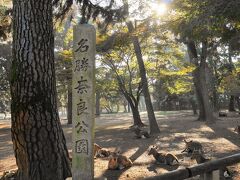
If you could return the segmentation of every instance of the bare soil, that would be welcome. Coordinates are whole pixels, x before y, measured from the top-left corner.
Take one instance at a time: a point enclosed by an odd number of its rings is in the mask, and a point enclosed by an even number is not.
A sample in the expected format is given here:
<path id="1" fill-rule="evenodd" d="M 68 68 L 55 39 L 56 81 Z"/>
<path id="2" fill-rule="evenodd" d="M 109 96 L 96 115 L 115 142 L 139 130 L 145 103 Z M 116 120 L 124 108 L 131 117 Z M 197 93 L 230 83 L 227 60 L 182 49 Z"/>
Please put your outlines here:
<path id="1" fill-rule="evenodd" d="M 196 121 L 197 117 L 192 115 L 191 111 L 177 111 L 173 112 L 156 112 L 156 116 L 161 132 L 159 135 L 155 135 L 148 139 L 136 139 L 133 133 L 129 128 L 132 124 L 132 118 L 131 114 L 125 113 L 107 115 L 102 115 L 96 118 L 96 125 L 95 142 L 103 147 L 113 151 L 117 148 L 120 148 L 121 152 L 133 161 L 133 165 L 131 168 L 120 170 L 107 170 L 108 158 L 100 158 L 94 159 L 95 167 L 95 179 L 105 179 L 110 180 L 123 179 L 142 179 L 146 177 L 154 176 L 172 170 L 189 166 L 196 164 L 193 160 L 184 157 L 181 153 L 185 146 L 183 141 L 184 137 L 188 140 L 196 140 L 202 143 L 207 157 L 214 158 L 222 157 L 236 153 L 239 153 L 240 141 L 240 135 L 233 131 L 235 127 L 240 124 L 240 116 L 236 115 L 233 117 L 222 117 L 214 124 L 208 125 L 203 122 Z M 0 177 L 6 170 L 16 169 L 16 165 L 12 145 L 10 131 L 10 120 L 0 120 Z M 158 145 L 161 152 L 170 152 L 176 155 L 180 160 L 180 166 L 169 166 L 156 164 L 153 157 L 147 155 L 150 145 Z M 69 149 L 72 149 L 71 138 L 71 125 L 67 125 L 66 120 L 62 119 L 62 124 L 67 141 L 67 145 Z M 228 168 L 234 173 L 233 179 L 240 180 L 240 164 L 237 164 Z M 144 123 L 148 125 L 146 113 L 141 113 L 141 116 Z"/>

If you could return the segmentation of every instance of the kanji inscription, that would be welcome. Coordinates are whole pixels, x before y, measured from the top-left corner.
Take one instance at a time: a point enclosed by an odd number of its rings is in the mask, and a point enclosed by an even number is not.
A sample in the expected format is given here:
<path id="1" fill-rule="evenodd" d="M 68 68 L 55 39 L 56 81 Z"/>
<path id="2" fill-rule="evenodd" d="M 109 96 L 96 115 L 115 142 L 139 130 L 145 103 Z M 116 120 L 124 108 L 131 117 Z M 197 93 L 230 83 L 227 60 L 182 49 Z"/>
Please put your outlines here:
<path id="1" fill-rule="evenodd" d="M 73 179 L 79 180 L 83 180 L 94 179 L 93 170 L 93 153 L 94 131 L 95 105 L 95 63 L 95 55 L 96 33 L 94 27 L 86 24 L 82 24 L 74 27 L 73 36 L 73 56 L 72 71 L 73 75 L 72 80 L 72 101 L 73 135 L 72 140 L 73 147 L 72 173 Z"/>

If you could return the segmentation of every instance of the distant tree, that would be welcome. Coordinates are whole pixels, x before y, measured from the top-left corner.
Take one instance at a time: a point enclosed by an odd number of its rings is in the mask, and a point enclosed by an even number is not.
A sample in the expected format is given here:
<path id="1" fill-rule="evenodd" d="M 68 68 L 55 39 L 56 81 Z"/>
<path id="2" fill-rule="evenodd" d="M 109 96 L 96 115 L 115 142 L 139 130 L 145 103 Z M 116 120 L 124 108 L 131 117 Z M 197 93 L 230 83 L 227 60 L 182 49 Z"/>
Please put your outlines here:
<path id="1" fill-rule="evenodd" d="M 138 64 L 139 72 L 141 79 L 142 88 L 146 106 L 148 116 L 150 132 L 152 134 L 159 133 L 160 131 L 159 127 L 158 126 L 154 112 L 154 111 L 150 95 L 148 85 L 147 75 L 145 65 L 143 60 L 143 56 L 142 51 L 136 29 L 138 27 L 134 27 L 133 22 L 129 20 L 128 19 L 126 23 L 127 25 L 128 31 L 130 34 L 131 38 L 134 48 L 134 50 Z M 123 0 L 124 7 L 127 15 L 130 16 L 129 11 L 129 4 L 128 0 Z"/>
<path id="2" fill-rule="evenodd" d="M 129 43 L 129 36 L 123 34 L 122 36 L 118 37 L 116 44 L 111 52 L 107 53 L 104 53 L 101 59 L 102 63 L 110 67 L 114 74 L 115 80 L 116 80 L 118 84 L 118 88 L 121 93 L 125 98 L 129 104 L 130 105 L 133 116 L 134 121 L 134 125 L 142 126 L 143 124 L 141 120 L 141 119 L 139 111 L 139 103 L 140 97 L 142 90 L 142 86 L 141 81 L 139 78 L 137 67 L 136 60 L 134 60 L 134 53 L 132 53 L 132 47 Z"/>
<path id="3" fill-rule="evenodd" d="M 1 3 L 0 8 L 0 39 L 4 40 L 5 41 L 9 39 L 11 32 L 11 15 L 10 17 L 11 9 L 11 2 L 10 0 L 6 0 L 6 1 L 3 2 L 5 3 Z"/>
<path id="4" fill-rule="evenodd" d="M 148 62 L 146 62 L 147 71 L 150 82 L 149 84 L 153 86 L 153 95 L 156 101 L 155 106 L 160 111 L 162 106 L 164 109 L 164 104 L 171 99 L 174 100 L 191 98 L 193 96 L 189 94 L 193 91 L 192 83 L 192 79 L 191 72 L 195 69 L 193 65 L 192 66 L 185 54 L 184 47 L 181 43 L 175 42 L 173 34 L 164 28 L 156 24 L 157 25 L 153 25 L 154 33 L 150 37 L 154 39 L 152 43 L 147 43 L 148 47 L 146 51 L 147 51 Z M 175 108 L 175 106 L 171 106 L 170 110 Z M 151 23 L 157 23 L 154 19 Z M 177 99 L 170 97 L 178 97 Z M 178 104 L 179 108 L 180 108 L 181 104 Z M 175 105 L 178 102 L 174 102 Z"/>
<path id="5" fill-rule="evenodd" d="M 1 112 L 5 113 L 10 110 L 10 105 L 9 107 L 10 99 L 10 92 L 9 75 L 10 66 L 11 56 L 11 45 L 10 43 L 2 44 L 1 42 L 0 47 L 0 55 L 1 53 L 0 60 L 0 91 L 1 101 L 0 99 L 1 107 Z"/>
<path id="6" fill-rule="evenodd" d="M 62 103 L 66 105 L 64 106 L 67 107 L 67 116 L 68 124 L 72 124 L 72 54 L 71 49 L 69 50 L 65 50 L 59 51 L 56 55 L 56 59 L 55 64 L 56 68 L 56 77 L 57 83 L 58 97 L 64 96 L 65 98 L 62 99 Z"/>
<path id="7" fill-rule="evenodd" d="M 214 122 L 215 118 L 213 115 L 213 108 L 210 103 L 209 84 L 206 83 L 206 75 L 209 70 L 209 59 L 212 48 L 217 48 L 213 46 L 213 42 L 220 39 L 221 43 L 225 43 L 229 42 L 234 35 L 237 35 L 238 29 L 236 23 L 238 21 L 236 15 L 230 16 L 231 12 L 229 10 L 224 10 L 224 7 L 231 7 L 232 9 L 236 9 L 233 4 L 233 2 L 239 4 L 235 1 L 220 1 L 212 0 L 194 1 L 190 0 L 184 1 L 181 0 L 172 2 L 172 7 L 174 7 L 174 13 L 171 17 L 170 16 L 171 20 L 169 24 L 172 28 L 173 32 L 178 36 L 181 41 L 185 43 L 188 49 L 189 56 L 191 61 L 196 67 L 195 71 L 193 73 L 193 79 L 196 91 L 199 106 L 200 110 L 199 119 L 204 120 L 208 122 Z"/>

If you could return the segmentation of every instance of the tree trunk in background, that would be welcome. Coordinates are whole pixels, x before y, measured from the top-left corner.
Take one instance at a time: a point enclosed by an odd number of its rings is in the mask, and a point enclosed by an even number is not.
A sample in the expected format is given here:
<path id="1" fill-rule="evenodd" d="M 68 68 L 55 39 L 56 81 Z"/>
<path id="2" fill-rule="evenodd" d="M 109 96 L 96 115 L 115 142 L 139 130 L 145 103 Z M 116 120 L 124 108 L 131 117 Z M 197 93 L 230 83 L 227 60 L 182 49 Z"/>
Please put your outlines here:
<path id="1" fill-rule="evenodd" d="M 124 113 L 127 113 L 128 111 L 127 106 L 128 108 L 128 103 L 124 98 L 123 103 L 124 109 Z"/>
<path id="2" fill-rule="evenodd" d="M 120 88 L 121 93 L 123 94 L 128 103 L 128 107 L 130 107 L 133 117 L 134 122 L 133 123 L 133 124 L 138 126 L 142 126 L 144 125 L 141 119 L 138 107 L 139 101 L 138 102 L 139 98 L 138 99 L 133 96 L 130 96 L 129 93 L 127 93 L 124 89 L 123 87 L 122 89 Z M 121 81 L 118 82 L 121 84 Z"/>
<path id="3" fill-rule="evenodd" d="M 240 110 L 240 97 L 234 97 L 237 99 L 235 99 L 237 103 L 239 112 Z"/>
<path id="4" fill-rule="evenodd" d="M 193 74 L 193 78 L 195 89 L 196 94 L 198 102 L 199 108 L 199 115 L 198 120 L 202 121 L 206 121 L 204 120 L 206 119 L 204 106 L 203 99 L 200 85 L 199 81 L 200 82 L 199 78 L 200 76 L 199 69 L 198 67 L 194 70 Z"/>
<path id="5" fill-rule="evenodd" d="M 206 42 L 203 42 L 202 46 L 202 50 L 200 62 L 199 64 L 199 59 L 197 54 L 197 50 L 194 42 L 190 40 L 187 44 L 188 52 L 191 63 L 195 64 L 196 68 L 193 73 L 193 79 L 199 105 L 200 112 L 199 115 L 199 120 L 209 122 L 207 123 L 212 123 L 216 120 L 213 114 L 213 109 L 210 100 L 208 92 L 208 88 L 207 86 L 205 74 L 207 51 L 207 46 Z"/>
<path id="6" fill-rule="evenodd" d="M 52 16 L 52 0 L 21 0 L 13 0 L 13 57 L 11 69 L 11 76 L 10 80 L 12 101 L 11 110 L 12 125 L 11 130 L 14 151 L 18 168 L 17 180 L 63 180 L 72 175 L 71 172 L 69 157 L 65 139 L 61 126 L 57 108 L 56 93 L 55 71 L 54 66 L 54 42 Z"/>
<path id="7" fill-rule="evenodd" d="M 232 94 L 230 97 L 228 110 L 231 112 L 235 111 L 235 98 Z M 235 67 L 234 66 L 232 60 L 232 53 L 229 49 L 228 58 L 230 67 L 229 72 L 231 72 L 232 73 Z"/>
<path id="8" fill-rule="evenodd" d="M 210 68 L 207 70 L 209 70 L 208 75 L 208 85 L 210 88 L 211 94 L 212 92 L 211 100 L 213 107 L 214 112 L 218 112 L 219 110 L 219 95 L 217 91 L 217 89 L 219 85 L 219 79 L 218 70 L 216 66 L 218 65 L 214 62 L 214 60 L 209 58 L 209 64 Z"/>
<path id="9" fill-rule="evenodd" d="M 68 124 L 72 124 L 72 83 L 71 81 L 68 85 L 68 95 L 67 110 L 67 118 Z"/>
<path id="10" fill-rule="evenodd" d="M 193 73 L 193 81 L 195 89 L 195 91 L 198 103 L 199 109 L 199 116 L 198 120 L 202 120 L 202 122 L 205 118 L 205 115 L 203 101 L 202 95 L 200 90 L 200 86 L 201 86 L 199 82 L 200 82 L 199 77 L 200 76 L 199 73 L 199 68 L 197 67 L 196 68 L 193 72 L 192 75 Z M 188 52 L 190 60 L 190 62 L 196 65 L 194 61 L 194 55 L 193 57 L 194 53 L 196 56 L 196 53 L 195 44 L 194 44 L 191 42 L 190 41 L 187 45 Z"/>
<path id="11" fill-rule="evenodd" d="M 234 112 L 235 110 L 235 97 L 234 96 L 230 96 L 229 105 L 228 109 L 230 112 Z"/>
<path id="12" fill-rule="evenodd" d="M 216 120 L 213 114 L 214 111 L 213 110 L 212 104 L 211 104 L 209 95 L 209 91 L 206 81 L 206 76 L 205 78 L 206 70 L 205 72 L 206 62 L 206 58 L 205 58 L 201 60 L 200 67 L 200 85 L 201 83 L 200 89 L 201 87 L 200 91 L 202 92 L 203 103 L 204 109 L 206 120 L 206 122 L 211 123 L 212 123 Z"/>
<path id="13" fill-rule="evenodd" d="M 217 112 L 219 111 L 219 97 L 216 87 L 214 87 L 212 91 L 213 95 L 212 99 L 214 111 Z"/>
<path id="14" fill-rule="evenodd" d="M 96 116 L 100 116 L 100 92 L 98 91 L 96 91 Z"/>
<path id="15" fill-rule="evenodd" d="M 141 48 L 139 42 L 138 37 L 132 34 L 132 42 L 134 46 L 134 48 L 138 63 L 140 73 L 141 81 L 143 85 L 143 93 L 145 100 L 146 107 L 149 121 L 150 129 L 150 133 L 152 134 L 161 132 L 160 131 L 155 116 L 152 104 L 148 87 L 148 83 L 146 75 L 146 72 L 142 56 Z M 129 33 L 133 33 L 134 31 L 133 23 L 130 21 L 126 23 L 128 24 L 127 25 Z"/>
<path id="16" fill-rule="evenodd" d="M 195 115 L 199 114 L 197 112 L 197 105 L 193 97 L 190 98 L 190 102 L 193 112 L 193 114 Z"/>
<path id="17" fill-rule="evenodd" d="M 127 111 L 129 114 L 131 111 L 130 104 L 128 102 Z"/>
<path id="18" fill-rule="evenodd" d="M 141 119 L 140 116 L 139 109 L 138 108 L 138 104 L 134 104 L 133 102 L 129 102 L 131 108 L 134 121 L 134 125 L 141 126 L 145 125 L 143 124 Z"/>

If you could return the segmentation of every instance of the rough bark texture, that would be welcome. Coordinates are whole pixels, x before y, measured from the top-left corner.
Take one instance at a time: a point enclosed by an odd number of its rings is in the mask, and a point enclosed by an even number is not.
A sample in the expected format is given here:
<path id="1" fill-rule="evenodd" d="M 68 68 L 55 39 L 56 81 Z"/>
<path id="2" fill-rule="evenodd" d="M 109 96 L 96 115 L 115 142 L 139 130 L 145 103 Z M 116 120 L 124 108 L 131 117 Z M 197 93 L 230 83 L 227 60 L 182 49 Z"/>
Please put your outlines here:
<path id="1" fill-rule="evenodd" d="M 240 97 L 236 97 L 236 99 L 235 99 L 237 103 L 238 109 L 240 112 Z"/>
<path id="2" fill-rule="evenodd" d="M 195 115 L 199 114 L 197 112 L 197 105 L 193 97 L 190 98 L 190 103 L 192 107 L 193 113 Z"/>
<path id="3" fill-rule="evenodd" d="M 193 80 L 195 88 L 196 96 L 198 101 L 199 111 L 199 116 L 198 120 L 203 121 L 206 119 L 205 115 L 205 111 L 203 101 L 202 94 L 200 88 L 201 85 L 200 85 L 198 77 L 199 77 L 199 70 L 200 69 L 196 68 L 193 73 Z"/>
<path id="4" fill-rule="evenodd" d="M 12 102 L 11 106 L 12 124 L 12 129 L 11 127 L 13 145 L 18 169 L 17 180 L 52 180 L 54 179 L 62 180 L 71 175 L 70 163 L 64 135 L 61 126 L 57 110 L 55 77 L 54 66 L 54 43 L 52 17 L 52 0 L 13 0 L 13 57 L 11 71 L 11 90 Z"/>
<path id="5" fill-rule="evenodd" d="M 228 110 L 231 112 L 237 111 L 235 109 L 235 97 L 231 95 L 230 97 Z"/>
<path id="6" fill-rule="evenodd" d="M 143 92 L 145 100 L 146 107 L 149 121 L 150 129 L 150 133 L 152 134 L 161 132 L 160 131 L 155 116 L 152 104 L 148 87 L 148 84 L 146 74 L 145 66 L 143 61 L 141 49 L 139 41 L 137 36 L 133 35 L 132 36 L 132 41 L 137 59 L 140 73 L 141 81 L 143 85 Z M 130 20 L 127 24 L 129 33 L 133 33 L 134 32 L 134 28 L 132 23 Z"/>
<path id="7" fill-rule="evenodd" d="M 137 98 L 134 97 L 132 93 L 133 92 L 128 92 L 125 87 L 124 84 L 120 83 L 122 82 L 119 78 L 119 76 L 117 79 L 118 81 L 121 93 L 123 94 L 129 105 L 131 109 L 132 115 L 133 115 L 134 125 L 142 126 L 144 125 L 141 119 L 138 107 L 139 103 L 139 97 L 140 95 L 138 91 L 137 93 Z"/>
<path id="8" fill-rule="evenodd" d="M 207 86 L 205 74 L 206 74 L 205 68 L 206 68 L 207 47 L 207 43 L 205 42 L 202 43 L 202 49 L 201 56 L 199 59 L 197 52 L 195 44 L 193 41 L 189 41 L 187 44 L 188 51 L 190 59 L 190 61 L 196 65 L 196 68 L 193 73 L 193 79 L 199 105 L 200 112 L 199 115 L 199 120 L 205 121 L 209 123 L 211 123 L 215 121 L 215 117 L 213 115 L 213 109 L 211 104 Z"/>
<path id="9" fill-rule="evenodd" d="M 143 125 L 142 120 L 141 120 L 139 111 L 138 106 L 138 102 L 136 105 L 132 102 L 129 102 L 131 108 L 134 121 L 134 125 L 142 126 Z"/>
<path id="10" fill-rule="evenodd" d="M 235 110 L 235 98 L 232 94 L 230 97 L 228 110 L 231 112 L 234 112 Z M 229 72 L 231 72 L 231 74 L 234 69 L 234 65 L 232 61 L 232 56 L 231 51 L 229 51 L 228 58 L 230 67 Z"/>
<path id="11" fill-rule="evenodd" d="M 67 116 L 68 124 L 72 124 L 72 83 L 71 81 L 68 85 L 68 97 L 67 112 Z"/>
<path id="12" fill-rule="evenodd" d="M 217 91 L 217 89 L 215 86 L 212 90 L 213 95 L 212 96 L 213 107 L 215 112 L 218 112 L 219 110 L 219 95 Z"/>

